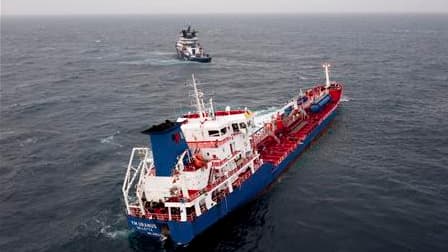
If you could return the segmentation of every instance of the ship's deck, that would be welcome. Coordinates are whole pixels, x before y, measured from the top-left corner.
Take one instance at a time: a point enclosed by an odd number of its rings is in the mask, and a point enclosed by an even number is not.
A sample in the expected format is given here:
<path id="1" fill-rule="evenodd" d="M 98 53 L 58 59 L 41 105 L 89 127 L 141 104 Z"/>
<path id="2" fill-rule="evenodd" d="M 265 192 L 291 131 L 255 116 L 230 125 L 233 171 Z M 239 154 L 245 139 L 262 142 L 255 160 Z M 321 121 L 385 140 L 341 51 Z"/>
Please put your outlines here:
<path id="1" fill-rule="evenodd" d="M 276 130 L 275 135 L 280 141 L 277 141 L 274 137 L 268 136 L 256 146 L 263 161 L 277 165 L 281 162 L 318 126 L 321 120 L 327 116 L 329 112 L 335 108 L 339 102 L 342 94 L 342 89 L 331 89 L 329 94 L 333 99 L 319 113 L 313 113 L 309 112 L 307 118 L 303 119 L 298 119 L 285 128 Z"/>
<path id="2" fill-rule="evenodd" d="M 337 106 L 340 101 L 342 93 L 342 87 L 338 86 L 330 89 L 328 94 L 332 97 L 331 101 L 318 112 L 307 111 L 307 115 L 305 118 L 301 117 L 289 117 L 294 119 L 287 119 L 283 122 L 284 126 L 276 129 L 271 135 L 265 136 L 258 142 L 252 142 L 256 147 L 263 162 L 267 162 L 277 166 L 295 150 L 311 133 Z M 245 166 L 252 157 L 248 157 L 245 163 L 240 164 L 226 176 L 208 185 L 203 191 L 193 190 L 188 190 L 189 198 L 182 195 L 174 196 L 166 200 L 166 202 L 190 202 L 196 199 L 204 192 L 212 193 L 213 201 L 219 202 L 230 194 L 227 187 L 216 191 L 216 189 L 223 181 L 235 174 L 235 172 Z M 181 218 L 179 210 L 174 207 L 169 215 L 168 210 L 162 202 L 158 203 L 144 202 L 144 212 L 141 212 L 138 206 L 131 206 L 130 216 L 132 216 L 150 219 L 155 219 L 163 221 L 173 220 L 179 222 Z M 246 172 L 239 174 L 237 179 L 231 183 L 234 189 L 239 187 L 252 175 L 249 168 Z M 192 221 L 197 217 L 193 206 L 186 208 L 187 214 L 186 216 L 188 221 Z M 216 116 L 221 116 L 235 114 L 244 114 L 248 112 L 240 109 L 234 111 L 218 112 Z M 200 116 L 197 114 L 188 114 L 183 117 L 187 119 L 194 119 Z M 201 210 L 204 214 L 207 210 L 204 205 L 201 205 Z M 187 166 L 185 170 L 192 170 L 197 169 L 192 166 Z M 255 171 L 259 168 L 261 164 L 256 163 Z M 198 147 L 207 147 L 200 145 L 204 143 L 197 143 Z"/>

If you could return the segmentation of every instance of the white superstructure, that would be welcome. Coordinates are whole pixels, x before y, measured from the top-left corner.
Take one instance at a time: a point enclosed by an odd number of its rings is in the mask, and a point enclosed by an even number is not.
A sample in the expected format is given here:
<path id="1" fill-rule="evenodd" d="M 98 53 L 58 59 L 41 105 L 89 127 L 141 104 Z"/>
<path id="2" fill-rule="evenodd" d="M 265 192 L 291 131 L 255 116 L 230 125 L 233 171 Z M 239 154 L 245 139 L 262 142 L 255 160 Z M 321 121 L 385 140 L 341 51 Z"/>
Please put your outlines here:
<path id="1" fill-rule="evenodd" d="M 210 107 L 206 108 L 202 99 L 202 94 L 198 89 L 193 75 L 193 86 L 196 112 L 187 114 L 177 119 L 177 123 L 181 124 L 182 137 L 186 142 L 190 151 L 186 151 L 178 157 L 178 162 L 171 176 L 157 176 L 156 170 L 148 148 L 134 148 L 129 165 L 123 189 L 126 204 L 129 214 L 148 212 L 148 205 L 158 201 L 168 208 L 167 219 L 173 218 L 171 212 L 172 207 L 181 213 L 180 218 L 185 221 L 188 215 L 200 216 L 202 212 L 212 207 L 223 197 L 233 191 L 234 187 L 241 183 L 252 174 L 262 163 L 251 141 L 250 133 L 256 131 L 256 127 L 254 123 L 254 114 L 248 110 L 235 110 L 215 111 L 210 101 Z M 132 186 L 137 188 L 135 195 L 130 192 Z M 183 161 L 185 157 L 190 160 L 186 165 Z M 161 217 L 160 213 L 154 213 L 155 216 Z"/>

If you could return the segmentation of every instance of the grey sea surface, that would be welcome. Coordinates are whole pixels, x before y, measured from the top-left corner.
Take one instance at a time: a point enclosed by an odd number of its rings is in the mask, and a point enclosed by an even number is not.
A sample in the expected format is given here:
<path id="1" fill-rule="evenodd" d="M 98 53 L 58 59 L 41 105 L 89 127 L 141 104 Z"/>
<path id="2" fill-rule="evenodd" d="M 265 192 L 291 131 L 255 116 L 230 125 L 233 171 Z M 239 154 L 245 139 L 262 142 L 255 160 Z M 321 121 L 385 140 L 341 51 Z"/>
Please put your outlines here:
<path id="1" fill-rule="evenodd" d="M 1 17 L 0 226 L 0 251 L 365 251 L 448 251 L 448 15 L 302 15 L 131 16 Z M 176 248 L 130 233 L 127 227 L 121 187 L 132 146 L 146 146 L 149 140 L 139 132 L 149 126 L 177 116 L 192 109 L 186 82 L 194 72 L 204 93 L 213 96 L 217 107 L 248 108 L 260 113 L 276 109 L 304 88 L 324 81 L 321 65 L 324 61 L 332 64 L 331 78 L 345 83 L 344 102 L 329 129 L 259 198 L 235 212 L 197 238 L 187 248 Z M 174 45 L 178 33 L 188 23 L 198 29 L 202 44 L 213 57 L 211 64 L 192 63 L 176 60 Z"/>

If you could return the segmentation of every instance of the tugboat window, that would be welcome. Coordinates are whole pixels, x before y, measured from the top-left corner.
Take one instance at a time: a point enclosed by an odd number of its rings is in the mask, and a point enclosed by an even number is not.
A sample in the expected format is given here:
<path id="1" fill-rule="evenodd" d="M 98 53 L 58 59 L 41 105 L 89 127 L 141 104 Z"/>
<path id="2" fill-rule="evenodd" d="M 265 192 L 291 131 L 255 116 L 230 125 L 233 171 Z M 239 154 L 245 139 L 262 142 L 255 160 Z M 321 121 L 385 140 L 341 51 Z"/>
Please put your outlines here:
<path id="1" fill-rule="evenodd" d="M 246 128 L 246 124 L 244 123 L 240 123 L 240 128 L 244 128 L 242 129 Z"/>

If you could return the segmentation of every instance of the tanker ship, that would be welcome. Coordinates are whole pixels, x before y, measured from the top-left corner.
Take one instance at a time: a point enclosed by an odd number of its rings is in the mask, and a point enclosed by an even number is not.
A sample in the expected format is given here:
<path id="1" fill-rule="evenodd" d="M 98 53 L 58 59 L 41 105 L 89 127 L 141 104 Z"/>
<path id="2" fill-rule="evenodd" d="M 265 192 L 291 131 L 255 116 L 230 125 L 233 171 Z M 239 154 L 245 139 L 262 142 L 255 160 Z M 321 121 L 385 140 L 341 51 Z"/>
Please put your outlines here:
<path id="1" fill-rule="evenodd" d="M 221 110 L 215 110 L 212 99 L 208 103 L 204 103 L 203 94 L 197 86 L 193 75 L 192 82 L 195 112 L 184 114 L 175 121 L 168 120 L 141 132 L 149 136 L 151 147 L 137 147 L 132 150 L 122 189 L 129 227 L 136 232 L 163 240 L 168 239 L 179 245 L 187 245 L 198 235 L 237 208 L 252 200 L 278 177 L 282 171 L 298 157 L 318 134 L 324 130 L 335 116 L 343 93 L 343 83 L 329 81 L 328 64 L 325 64 L 326 82 L 300 92 L 282 107 L 267 116 L 259 116 L 247 109 L 232 109 L 228 106 Z"/>

